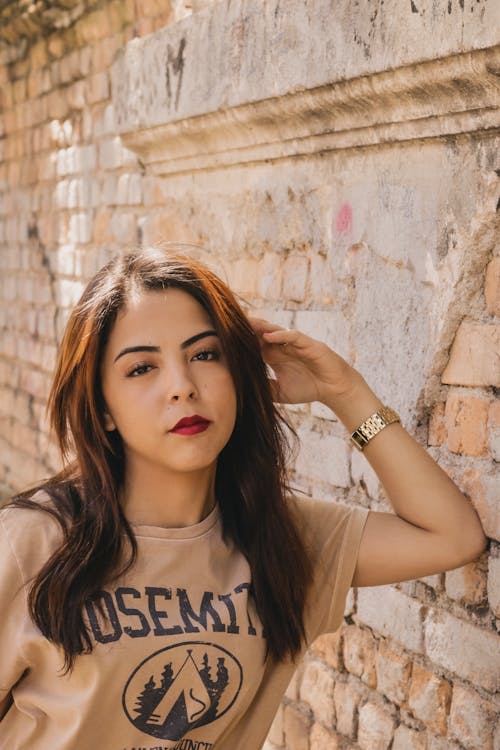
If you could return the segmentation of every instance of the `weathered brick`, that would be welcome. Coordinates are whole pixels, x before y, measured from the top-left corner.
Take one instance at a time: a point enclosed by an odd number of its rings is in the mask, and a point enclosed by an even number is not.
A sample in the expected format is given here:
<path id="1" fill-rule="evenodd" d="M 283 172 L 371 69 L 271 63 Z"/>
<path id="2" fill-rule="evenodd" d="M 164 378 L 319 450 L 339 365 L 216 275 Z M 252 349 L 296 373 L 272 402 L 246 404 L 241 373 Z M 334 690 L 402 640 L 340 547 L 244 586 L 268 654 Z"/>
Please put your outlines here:
<path id="1" fill-rule="evenodd" d="M 394 736 L 394 741 L 391 750 L 427 750 L 427 739 L 425 733 L 412 729 L 404 725 L 401 725 L 396 728 Z"/>
<path id="2" fill-rule="evenodd" d="M 494 558 L 490 556 L 488 563 L 488 570 L 487 589 L 489 605 L 493 613 L 500 619 L 500 558 Z"/>
<path id="3" fill-rule="evenodd" d="M 495 730 L 494 729 L 493 742 L 493 750 L 500 750 L 500 722 L 497 722 L 497 726 Z"/>
<path id="4" fill-rule="evenodd" d="M 318 637 L 311 646 L 311 653 L 319 655 L 325 662 L 335 669 L 341 669 L 341 662 L 340 657 L 342 640 L 344 628 L 340 627 L 335 633 L 329 634 L 324 634 Z"/>
<path id="5" fill-rule="evenodd" d="M 396 642 L 417 653 L 423 653 L 423 625 L 422 621 L 425 610 L 424 605 L 388 585 L 382 586 L 364 587 L 358 588 L 358 598 L 357 613 L 354 619 L 358 622 L 366 625 L 375 630 L 385 637 L 389 637 Z"/>
<path id="6" fill-rule="evenodd" d="M 257 292 L 262 298 L 275 300 L 281 298 L 282 276 L 282 259 L 278 254 L 267 252 L 264 256 L 260 263 L 259 270 L 260 270 L 257 288 Z"/>
<path id="7" fill-rule="evenodd" d="M 123 148 L 119 136 L 115 136 L 115 137 L 102 140 L 99 144 L 99 153 L 98 164 L 100 169 L 107 170 L 115 170 L 119 168 L 123 165 Z"/>
<path id="8" fill-rule="evenodd" d="M 294 701 L 299 700 L 299 694 L 301 682 L 304 672 L 305 665 L 302 661 L 298 666 L 293 675 L 290 681 L 285 694 L 290 699 Z"/>
<path id="9" fill-rule="evenodd" d="M 136 0 L 137 14 L 140 17 L 154 16 L 164 12 L 165 10 L 165 0 Z"/>
<path id="10" fill-rule="evenodd" d="M 487 399 L 479 397 L 465 395 L 461 393 L 450 393 L 447 400 L 445 410 L 445 419 L 447 431 L 447 437 L 446 444 L 450 451 L 472 456 L 482 456 L 488 454 L 487 441 L 487 426 L 489 403 Z"/>
<path id="11" fill-rule="evenodd" d="M 95 138 L 99 138 L 105 135 L 110 135 L 116 132 L 116 122 L 114 109 L 112 103 L 106 103 L 105 105 L 101 103 L 101 105 L 97 106 L 92 109 L 92 114 L 89 118 L 89 124 L 91 121 L 91 128 Z"/>
<path id="12" fill-rule="evenodd" d="M 500 462 L 500 399 L 496 399 L 495 401 L 491 402 L 488 415 L 488 444 L 492 457 L 496 462 Z"/>
<path id="13" fill-rule="evenodd" d="M 57 348 L 50 344 L 44 344 L 42 350 L 42 355 L 40 363 L 40 367 L 51 375 L 54 371 L 57 359 Z"/>
<path id="14" fill-rule="evenodd" d="M 285 300 L 289 300 L 301 302 L 305 300 L 308 277 L 309 261 L 305 255 L 300 255 L 296 253 L 291 253 L 286 259 L 283 266 L 283 296 Z"/>
<path id="15" fill-rule="evenodd" d="M 184 222 L 181 216 L 173 210 L 170 209 L 154 215 L 147 216 L 141 225 L 143 229 L 143 241 L 144 245 L 154 245 L 159 242 L 167 241 L 198 242 L 199 238 L 192 226 Z"/>
<path id="16" fill-rule="evenodd" d="M 300 687 L 299 696 L 301 700 L 309 704 L 313 710 L 314 718 L 329 727 L 333 726 L 335 721 L 334 690 L 334 680 L 333 675 L 325 666 L 318 662 L 310 661 L 306 663 L 303 676 Z"/>
<path id="17" fill-rule="evenodd" d="M 445 406 L 444 402 L 438 402 L 432 409 L 429 420 L 428 441 L 428 446 L 440 446 L 446 441 L 446 428 L 444 416 L 445 410 Z"/>
<path id="18" fill-rule="evenodd" d="M 498 646 L 498 637 L 495 633 L 457 618 L 443 610 L 430 610 L 425 622 L 425 644 L 426 654 L 432 661 L 465 679 L 491 692 L 500 688 L 500 650 Z"/>
<path id="19" fill-rule="evenodd" d="M 89 104 L 93 104 L 110 98 L 110 86 L 109 73 L 102 71 L 95 74 L 86 80 L 86 97 Z"/>
<path id="20" fill-rule="evenodd" d="M 119 175 L 118 182 L 118 186 L 117 203 L 121 205 L 135 205 L 142 204 L 142 188 L 141 177 L 139 174 L 127 173 Z"/>
<path id="21" fill-rule="evenodd" d="M 498 354 L 500 347 L 500 325 L 484 324 L 463 322 L 458 330 L 452 346 L 449 361 L 442 375 L 442 382 L 448 384 L 470 386 L 500 386 L 500 358 Z"/>
<path id="22" fill-rule="evenodd" d="M 361 680 L 374 689 L 377 685 L 375 663 L 376 653 L 376 642 L 372 635 L 369 631 L 361 629 L 355 626 L 345 627 L 344 633 L 343 646 L 343 657 L 345 668 L 351 673 L 361 678 Z"/>
<path id="23" fill-rule="evenodd" d="M 399 705 L 405 703 L 407 699 L 409 682 L 412 666 L 411 660 L 406 655 L 402 655 L 397 653 L 389 647 L 386 641 L 380 641 L 375 661 L 377 680 L 377 690 L 387 696 L 390 700 Z"/>
<path id="24" fill-rule="evenodd" d="M 333 271 L 331 263 L 324 255 L 317 253 L 312 253 L 310 260 L 309 281 L 308 300 L 320 305 L 331 306 L 335 299 L 334 290 Z"/>
<path id="25" fill-rule="evenodd" d="M 356 449 L 351 451 L 351 476 L 354 483 L 360 485 L 365 490 L 369 497 L 379 499 L 381 486 L 380 481 L 376 473 L 368 462 L 363 454 Z"/>
<path id="26" fill-rule="evenodd" d="M 47 49 L 49 54 L 52 59 L 56 59 L 61 57 L 64 53 L 65 49 L 65 45 L 64 40 L 58 33 L 54 33 L 47 39 Z"/>
<path id="27" fill-rule="evenodd" d="M 396 725 L 395 720 L 390 716 L 380 707 L 369 702 L 361 708 L 359 713 L 358 744 L 362 750 L 387 750 L 391 743 Z"/>
<path id="28" fill-rule="evenodd" d="M 85 244 L 90 242 L 92 238 L 92 217 L 90 213 L 78 213 L 72 215 L 70 219 L 70 241 L 75 244 Z"/>
<path id="29" fill-rule="evenodd" d="M 70 108 L 69 100 L 64 96 L 62 96 L 60 91 L 56 89 L 49 92 L 47 98 L 48 116 L 52 119 L 56 119 L 60 120 L 64 119 L 68 116 Z"/>
<path id="30" fill-rule="evenodd" d="M 109 227 L 109 231 L 111 235 L 120 245 L 133 244 L 136 238 L 136 225 L 134 216 L 127 212 L 114 211 L 112 215 Z"/>
<path id="31" fill-rule="evenodd" d="M 110 21 L 105 9 L 100 9 L 82 16 L 77 22 L 74 27 L 78 46 L 81 47 L 87 44 L 111 36 Z"/>
<path id="32" fill-rule="evenodd" d="M 295 321 L 295 327 L 308 335 L 325 343 L 342 357 L 348 360 L 350 355 L 349 348 L 349 322 L 343 312 L 338 307 L 332 310 L 312 311 L 303 310 L 297 311 Z"/>
<path id="33" fill-rule="evenodd" d="M 93 143 L 89 145 L 77 146 L 72 146 L 67 149 L 67 169 L 69 174 L 84 173 L 95 170 L 97 163 L 97 152 L 96 147 Z"/>
<path id="34" fill-rule="evenodd" d="M 473 690 L 456 685 L 453 689 L 453 694 L 449 719 L 449 737 L 458 741 L 469 750 L 493 750 L 493 733 L 495 726 L 495 718 L 498 719 L 498 715 L 494 705 L 484 700 Z"/>
<path id="35" fill-rule="evenodd" d="M 231 288 L 236 292 L 244 296 L 251 296 L 255 295 L 257 286 L 257 281 L 259 274 L 258 267 L 258 263 L 255 259 L 244 257 L 236 260 L 228 266 L 228 282 Z"/>
<path id="36" fill-rule="evenodd" d="M 408 704 L 414 715 L 421 720 L 434 732 L 444 736 L 447 731 L 447 717 L 451 700 L 451 693 L 452 689 L 450 683 L 414 663 L 412 672 Z"/>
<path id="37" fill-rule="evenodd" d="M 86 91 L 86 83 L 83 81 L 77 81 L 67 87 L 66 94 L 70 107 L 72 111 L 79 110 L 83 110 L 85 107 L 87 102 Z M 76 134 L 76 125 L 75 127 L 75 136 Z"/>
<path id="38" fill-rule="evenodd" d="M 292 750 L 309 750 L 309 735 L 310 719 L 290 706 L 286 706 L 284 710 L 284 727 L 286 746 Z"/>
<path id="39" fill-rule="evenodd" d="M 123 32 L 119 32 L 113 35 L 97 41 L 91 45 L 92 55 L 92 72 L 109 71 L 116 55 L 117 50 L 124 47 L 127 41 Z"/>
<path id="40" fill-rule="evenodd" d="M 58 304 L 66 308 L 73 308 L 77 303 L 83 291 L 83 282 L 66 279 L 60 279 L 58 285 Z"/>
<path id="41" fill-rule="evenodd" d="M 337 731 L 343 735 L 355 739 L 357 720 L 357 711 L 361 698 L 361 694 L 348 682 L 343 682 L 337 681 L 334 688 L 334 700 L 336 716 L 336 725 Z"/>
<path id="42" fill-rule="evenodd" d="M 281 704 L 277 711 L 272 724 L 270 730 L 268 734 L 268 739 L 276 745 L 280 746 L 283 745 L 284 739 L 283 715 L 284 709 L 283 704 Z"/>
<path id="43" fill-rule="evenodd" d="M 496 256 L 489 264 L 486 271 L 485 286 L 485 298 L 488 312 L 492 315 L 496 316 L 500 316 L 500 257 Z"/>
<path id="44" fill-rule="evenodd" d="M 335 486 L 344 487 L 350 487 L 349 462 L 349 454 L 347 444 L 345 440 L 334 435 L 326 435 L 311 429 L 306 424 L 300 426 L 297 431 L 300 441 L 300 450 L 295 464 L 297 472 L 308 477 L 329 483 Z"/>
<path id="45" fill-rule="evenodd" d="M 428 586 L 438 592 L 443 590 L 443 573 L 433 574 L 435 575 L 424 576 L 418 579 L 423 582 L 427 586 Z"/>
<path id="46" fill-rule="evenodd" d="M 310 734 L 310 744 L 311 750 L 340 750 L 341 745 L 337 734 L 329 731 L 319 724 L 313 724 Z"/>
<path id="47" fill-rule="evenodd" d="M 41 68 L 48 63 L 48 59 L 47 48 L 47 44 L 45 39 L 39 39 L 36 43 L 31 46 L 29 50 L 29 58 L 31 63 L 32 69 L 37 68 Z"/>
<path id="48" fill-rule="evenodd" d="M 487 536 L 500 541 L 500 505 L 498 502 L 498 477 L 496 471 L 491 475 L 482 475 L 475 469 L 469 469 L 460 477 L 459 484 L 461 488 L 469 497 L 480 518 L 484 531 Z"/>
<path id="49" fill-rule="evenodd" d="M 61 245 L 58 249 L 56 260 L 56 265 L 55 269 L 57 273 L 69 276 L 74 275 L 74 267 L 75 249 L 73 245 Z"/>
<path id="50" fill-rule="evenodd" d="M 17 80 L 13 84 L 13 98 L 15 103 L 19 103 L 25 100 L 27 96 L 27 78 L 22 78 Z"/>
<path id="51" fill-rule="evenodd" d="M 116 174 L 109 174 L 109 173 L 104 176 L 102 192 L 103 202 L 105 206 L 109 207 L 117 205 L 116 203 L 117 189 L 117 182 L 118 178 Z M 151 224 L 151 219 L 148 217 L 148 218 Z"/>
<path id="52" fill-rule="evenodd" d="M 445 589 L 448 596 L 457 601 L 469 604 L 478 604 L 486 599 L 487 594 L 486 575 L 483 562 L 476 561 L 445 573 Z"/>

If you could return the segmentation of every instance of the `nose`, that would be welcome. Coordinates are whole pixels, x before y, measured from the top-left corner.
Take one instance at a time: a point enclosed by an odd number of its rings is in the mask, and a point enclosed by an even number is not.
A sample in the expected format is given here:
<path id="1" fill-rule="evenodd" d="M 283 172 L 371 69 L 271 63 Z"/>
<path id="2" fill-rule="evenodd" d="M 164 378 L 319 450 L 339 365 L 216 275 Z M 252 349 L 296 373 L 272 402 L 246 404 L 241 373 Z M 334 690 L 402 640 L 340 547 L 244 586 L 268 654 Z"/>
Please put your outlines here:
<path id="1" fill-rule="evenodd" d="M 197 394 L 197 389 L 186 367 L 180 364 L 176 364 L 168 368 L 166 390 L 168 401 L 176 401 L 195 398 Z"/>

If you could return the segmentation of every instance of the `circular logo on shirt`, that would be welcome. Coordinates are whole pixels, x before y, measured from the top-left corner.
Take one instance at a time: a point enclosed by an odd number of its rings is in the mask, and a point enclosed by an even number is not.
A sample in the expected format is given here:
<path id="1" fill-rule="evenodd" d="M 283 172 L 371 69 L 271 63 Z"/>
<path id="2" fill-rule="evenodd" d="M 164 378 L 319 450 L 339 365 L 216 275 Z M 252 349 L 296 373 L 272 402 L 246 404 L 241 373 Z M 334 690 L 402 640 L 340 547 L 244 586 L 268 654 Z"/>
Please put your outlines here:
<path id="1" fill-rule="evenodd" d="M 173 645 L 157 651 L 140 663 L 132 673 L 125 686 L 122 698 L 123 707 L 128 718 L 138 729 L 155 737 L 170 740 L 180 740 L 189 730 L 209 724 L 224 714 L 234 703 L 241 688 L 243 673 L 240 663 L 229 651 L 217 645 L 200 641 L 192 641 Z"/>

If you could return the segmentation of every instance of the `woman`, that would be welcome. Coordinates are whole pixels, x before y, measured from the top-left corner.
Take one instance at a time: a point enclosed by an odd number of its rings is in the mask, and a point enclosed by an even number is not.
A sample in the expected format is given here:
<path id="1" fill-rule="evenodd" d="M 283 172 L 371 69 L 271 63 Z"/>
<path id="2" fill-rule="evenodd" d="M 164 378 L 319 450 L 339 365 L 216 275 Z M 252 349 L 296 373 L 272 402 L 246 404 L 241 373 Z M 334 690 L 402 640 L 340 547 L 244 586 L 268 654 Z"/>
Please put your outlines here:
<path id="1" fill-rule="evenodd" d="M 70 318 L 61 346 L 48 406 L 54 431 L 67 464 L 57 476 L 18 496 L 0 512 L 1 575 L 0 674 L 0 746 L 15 750 L 88 750 L 187 749 L 251 750 L 260 748 L 298 658 L 317 635 L 337 629 L 341 623 L 348 589 L 411 579 L 459 567 L 479 557 L 487 541 L 474 509 L 449 478 L 402 427 L 396 414 L 382 404 L 359 373 L 322 342 L 259 319 L 247 319 L 229 289 L 209 269 L 186 255 L 151 250 L 115 258 L 91 280 Z M 302 403 L 318 400 L 336 412 L 379 476 L 397 514 L 292 497 L 286 473 L 287 425 L 274 403 Z"/>

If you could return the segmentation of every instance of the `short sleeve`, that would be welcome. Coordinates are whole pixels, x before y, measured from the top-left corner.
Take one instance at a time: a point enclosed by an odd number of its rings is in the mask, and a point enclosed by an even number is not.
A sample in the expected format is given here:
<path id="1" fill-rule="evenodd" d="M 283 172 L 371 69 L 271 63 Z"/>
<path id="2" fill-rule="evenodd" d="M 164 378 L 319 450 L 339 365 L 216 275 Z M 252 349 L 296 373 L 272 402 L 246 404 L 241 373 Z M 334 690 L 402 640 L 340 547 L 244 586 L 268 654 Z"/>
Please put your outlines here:
<path id="1" fill-rule="evenodd" d="M 347 596 L 352 583 L 357 561 L 358 553 L 369 509 L 332 501 L 318 501 L 307 498 L 295 500 L 300 519 L 304 541 L 313 561 L 314 581 L 306 604 L 305 622 L 307 639 L 309 643 L 322 633 L 333 632 L 339 628 L 343 620 Z"/>
<path id="2" fill-rule="evenodd" d="M 19 565 L 10 542 L 8 530 L 3 520 L 8 511 L 1 511 L 0 516 L 0 653 L 0 700 L 6 696 L 21 677 L 27 666 L 21 652 L 20 636 L 27 613 L 25 588 Z"/>

